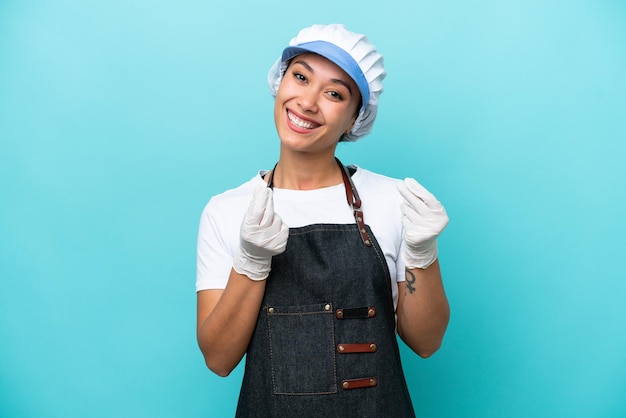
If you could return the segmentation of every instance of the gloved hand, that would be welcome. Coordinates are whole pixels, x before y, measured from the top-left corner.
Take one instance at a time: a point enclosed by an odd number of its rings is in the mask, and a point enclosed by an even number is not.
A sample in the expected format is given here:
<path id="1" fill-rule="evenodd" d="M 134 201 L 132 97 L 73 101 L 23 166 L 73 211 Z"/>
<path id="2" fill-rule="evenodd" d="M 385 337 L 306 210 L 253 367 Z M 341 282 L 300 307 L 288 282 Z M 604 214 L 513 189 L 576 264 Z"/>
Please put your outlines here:
<path id="1" fill-rule="evenodd" d="M 429 192 L 415 180 L 411 178 L 405 178 L 404 182 L 398 184 L 398 189 L 405 201 L 401 204 L 402 218 L 402 223 L 404 227 L 404 233 L 405 249 L 403 255 L 406 268 L 420 268 L 424 269 L 431 265 L 437 258 L 437 238 L 447 225 L 449 220 L 445 210 L 439 201 Z"/>
<path id="2" fill-rule="evenodd" d="M 272 191 L 269 187 L 258 187 L 252 197 L 240 228 L 240 246 L 233 261 L 233 267 L 237 273 L 243 274 L 256 281 L 266 279 L 270 273 L 272 256 L 282 253 L 286 248 L 289 232 L 288 228 L 274 211 Z"/>

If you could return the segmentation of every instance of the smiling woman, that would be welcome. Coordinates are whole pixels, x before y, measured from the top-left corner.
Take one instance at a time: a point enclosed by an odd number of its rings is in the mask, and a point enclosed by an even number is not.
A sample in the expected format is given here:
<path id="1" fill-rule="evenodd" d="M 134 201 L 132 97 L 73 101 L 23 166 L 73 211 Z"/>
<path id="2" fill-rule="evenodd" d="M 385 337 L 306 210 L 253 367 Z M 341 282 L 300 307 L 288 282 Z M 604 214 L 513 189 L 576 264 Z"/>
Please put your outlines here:
<path id="1" fill-rule="evenodd" d="M 356 84 L 342 69 L 330 61 L 316 54 L 308 53 L 299 56 L 290 64 L 277 92 L 274 111 L 276 128 L 281 141 L 281 156 L 289 152 L 304 153 L 328 160 L 328 156 L 333 156 L 338 142 L 337 139 L 350 131 L 356 119 L 360 98 Z"/>
<path id="2" fill-rule="evenodd" d="M 271 171 L 261 170 L 247 183 L 211 198 L 203 213 L 199 230 L 197 264 L 197 338 L 208 367 L 220 376 L 227 376 L 246 354 L 246 368 L 236 416 L 376 416 L 413 417 L 414 411 L 402 369 L 395 330 L 415 353 L 426 358 L 439 349 L 448 323 L 449 310 L 438 263 L 437 238 L 449 222 L 445 210 L 435 197 L 410 177 L 400 181 L 354 166 L 345 166 L 334 156 L 339 141 L 354 141 L 371 132 L 385 73 L 382 57 L 365 36 L 348 31 L 344 26 L 336 24 L 303 29 L 270 70 L 268 81 L 275 97 L 274 118 L 280 142 L 280 159 Z"/>

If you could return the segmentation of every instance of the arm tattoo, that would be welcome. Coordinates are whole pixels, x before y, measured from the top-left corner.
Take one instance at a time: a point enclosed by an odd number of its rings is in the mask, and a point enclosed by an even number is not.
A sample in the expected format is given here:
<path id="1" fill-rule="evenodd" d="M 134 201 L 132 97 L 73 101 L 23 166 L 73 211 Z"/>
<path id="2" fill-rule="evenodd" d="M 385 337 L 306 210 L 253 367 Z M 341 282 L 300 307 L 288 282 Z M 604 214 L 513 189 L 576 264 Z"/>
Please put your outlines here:
<path id="1" fill-rule="evenodd" d="M 414 293 L 416 289 L 413 286 L 416 280 L 416 278 L 412 272 L 408 269 L 406 269 L 405 272 L 406 285 L 406 289 L 410 294 Z"/>

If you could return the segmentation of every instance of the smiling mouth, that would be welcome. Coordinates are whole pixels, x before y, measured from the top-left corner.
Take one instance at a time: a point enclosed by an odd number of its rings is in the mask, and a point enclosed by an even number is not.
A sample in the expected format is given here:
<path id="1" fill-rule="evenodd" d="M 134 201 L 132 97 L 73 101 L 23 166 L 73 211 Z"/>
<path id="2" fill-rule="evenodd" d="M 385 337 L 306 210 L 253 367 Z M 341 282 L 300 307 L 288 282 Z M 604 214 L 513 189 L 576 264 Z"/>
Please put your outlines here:
<path id="1" fill-rule="evenodd" d="M 301 119 L 294 114 L 289 111 L 287 111 L 287 115 L 288 117 L 290 122 L 297 127 L 303 129 L 312 129 L 316 128 L 320 126 L 320 124 L 319 124 Z"/>

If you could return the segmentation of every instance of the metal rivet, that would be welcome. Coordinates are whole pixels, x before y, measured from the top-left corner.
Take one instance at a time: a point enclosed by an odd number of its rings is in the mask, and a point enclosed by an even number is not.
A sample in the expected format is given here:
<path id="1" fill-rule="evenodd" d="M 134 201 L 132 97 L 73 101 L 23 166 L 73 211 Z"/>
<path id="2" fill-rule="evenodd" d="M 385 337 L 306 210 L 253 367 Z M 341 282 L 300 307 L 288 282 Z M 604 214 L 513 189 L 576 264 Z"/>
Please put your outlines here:
<path id="1" fill-rule="evenodd" d="M 331 309 L 331 305 L 330 304 L 326 304 L 324 308 L 327 312 L 328 311 Z"/>
<path id="2" fill-rule="evenodd" d="M 370 344 L 370 350 L 372 351 L 376 351 L 377 349 L 377 348 L 376 344 Z"/>
<path id="3" fill-rule="evenodd" d="M 362 222 L 362 217 L 358 216 L 360 217 L 357 217 L 358 222 Z"/>
<path id="4" fill-rule="evenodd" d="M 343 382 L 342 384 L 342 388 L 344 389 L 348 389 L 349 387 L 349 382 Z"/>
<path id="5" fill-rule="evenodd" d="M 369 382 L 370 386 L 375 386 L 376 384 L 376 379 L 370 379 Z"/>
<path id="6" fill-rule="evenodd" d="M 342 352 L 345 350 L 345 349 L 343 345 L 339 345 L 338 348 L 339 351 Z"/>
<path id="7" fill-rule="evenodd" d="M 269 314 L 270 313 L 274 313 L 274 309 L 275 308 L 271 307 L 269 308 L 268 309 Z"/>
<path id="8" fill-rule="evenodd" d="M 342 309 L 338 309 L 336 312 L 336 316 L 338 319 L 342 319 L 343 317 L 343 311 Z"/>
<path id="9" fill-rule="evenodd" d="M 366 240 L 365 243 L 367 245 L 371 245 L 371 244 L 370 240 Z"/>
<path id="10" fill-rule="evenodd" d="M 374 317 L 376 313 L 376 310 L 373 308 L 369 308 L 368 311 L 368 317 Z"/>
<path id="11" fill-rule="evenodd" d="M 362 234 L 366 233 L 366 230 L 365 229 L 361 229 L 361 233 L 364 233 Z"/>

